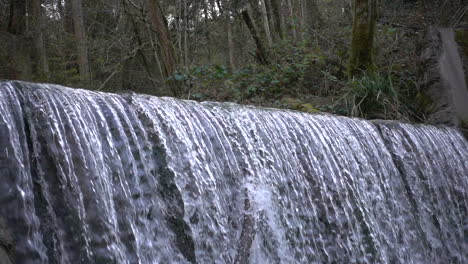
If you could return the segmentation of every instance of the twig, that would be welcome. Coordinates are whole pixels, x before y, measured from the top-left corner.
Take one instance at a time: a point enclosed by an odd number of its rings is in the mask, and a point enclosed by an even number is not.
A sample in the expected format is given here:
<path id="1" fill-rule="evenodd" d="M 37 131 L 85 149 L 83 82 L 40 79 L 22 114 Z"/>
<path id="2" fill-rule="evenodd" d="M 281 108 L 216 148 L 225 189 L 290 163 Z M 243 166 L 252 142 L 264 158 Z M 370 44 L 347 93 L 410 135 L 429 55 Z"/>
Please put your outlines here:
<path id="1" fill-rule="evenodd" d="M 117 69 L 115 70 L 114 70 L 110 76 L 103 82 L 97 90 L 98 90 L 98 91 L 102 89 L 106 84 L 118 71 L 118 69 Z"/>
<path id="2" fill-rule="evenodd" d="M 119 71 L 119 67 L 121 66 L 123 62 L 127 61 L 129 59 L 134 57 L 140 49 L 146 45 L 146 43 L 142 44 L 144 45 L 139 46 L 132 51 L 126 56 L 115 66 L 115 70 L 112 73 L 100 86 L 97 90 L 101 90 L 112 77 Z"/>
<path id="3" fill-rule="evenodd" d="M 456 27 L 456 25 L 460 23 L 460 22 L 466 14 L 466 13 L 468 9 L 468 5 L 466 6 L 460 11 L 460 15 L 458 17 L 452 25 L 452 27 Z"/>

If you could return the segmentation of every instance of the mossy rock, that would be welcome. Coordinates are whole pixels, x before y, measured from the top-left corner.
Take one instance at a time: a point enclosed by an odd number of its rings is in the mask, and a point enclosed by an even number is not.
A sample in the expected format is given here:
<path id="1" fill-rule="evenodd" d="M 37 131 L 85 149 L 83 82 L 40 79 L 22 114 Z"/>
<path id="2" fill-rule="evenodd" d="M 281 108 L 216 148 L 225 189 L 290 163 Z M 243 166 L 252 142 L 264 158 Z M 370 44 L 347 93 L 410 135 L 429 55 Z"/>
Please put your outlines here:
<path id="1" fill-rule="evenodd" d="M 320 111 L 313 106 L 313 105 L 309 103 L 305 103 L 300 105 L 298 110 L 303 112 L 310 113 L 319 113 Z"/>
<path id="2" fill-rule="evenodd" d="M 287 108 L 293 110 L 309 113 L 319 113 L 320 111 L 316 108 L 315 108 L 313 104 L 304 102 L 298 99 L 288 97 L 281 99 L 281 103 Z"/>

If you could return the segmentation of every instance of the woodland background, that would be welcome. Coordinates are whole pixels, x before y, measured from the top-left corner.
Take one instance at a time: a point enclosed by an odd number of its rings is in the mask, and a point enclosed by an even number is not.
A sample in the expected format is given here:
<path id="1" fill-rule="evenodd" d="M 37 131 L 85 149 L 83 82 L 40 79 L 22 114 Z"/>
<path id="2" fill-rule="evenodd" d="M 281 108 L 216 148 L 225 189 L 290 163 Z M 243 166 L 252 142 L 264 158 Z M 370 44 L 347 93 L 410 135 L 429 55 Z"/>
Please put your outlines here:
<path id="1" fill-rule="evenodd" d="M 133 92 L 195 100 L 231 101 L 241 103 L 292 109 L 309 112 L 323 111 L 352 116 L 424 121 L 424 112 L 418 110 L 420 65 L 419 58 L 424 45 L 425 33 L 431 25 L 467 28 L 467 0 L 0 0 L 0 79 L 12 79 L 52 83 L 95 90 L 117 92 Z M 456 34 L 461 43 L 468 43 L 465 31 Z"/>

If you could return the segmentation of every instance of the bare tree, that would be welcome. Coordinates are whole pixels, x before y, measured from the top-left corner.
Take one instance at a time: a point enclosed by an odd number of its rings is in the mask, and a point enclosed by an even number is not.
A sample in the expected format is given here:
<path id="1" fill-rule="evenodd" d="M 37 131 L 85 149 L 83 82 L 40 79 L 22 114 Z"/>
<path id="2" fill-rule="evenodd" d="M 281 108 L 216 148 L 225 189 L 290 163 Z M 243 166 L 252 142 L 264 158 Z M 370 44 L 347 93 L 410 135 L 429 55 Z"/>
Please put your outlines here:
<path id="1" fill-rule="evenodd" d="M 227 26 L 228 49 L 229 67 L 231 71 L 235 70 L 234 55 L 234 44 L 232 34 L 232 23 L 230 20 L 229 15 L 228 17 Z"/>
<path id="2" fill-rule="evenodd" d="M 82 81 L 86 81 L 90 80 L 90 71 L 88 59 L 88 53 L 87 40 L 85 28 L 82 7 L 82 0 L 68 0 L 71 1 L 71 7 L 73 24 L 76 43 L 78 55 L 78 63 L 80 75 Z"/>
<path id="3" fill-rule="evenodd" d="M 242 11 L 242 16 L 247 26 L 256 45 L 256 54 L 255 56 L 259 64 L 265 65 L 269 64 L 266 51 L 265 46 L 261 37 L 257 26 L 252 18 L 251 12 L 248 11 L 251 10 L 250 5 L 247 10 Z"/>
<path id="4" fill-rule="evenodd" d="M 264 30 L 268 45 L 269 45 L 270 48 L 272 45 L 272 40 L 271 33 L 269 25 L 270 24 L 269 22 L 265 0 L 261 0 L 260 10 L 262 15 L 263 20 Z"/>
<path id="5" fill-rule="evenodd" d="M 163 13 L 160 5 L 158 0 L 147 0 L 148 5 L 149 13 L 154 31 L 156 32 L 159 43 L 163 66 L 163 78 L 165 78 L 168 85 L 174 96 L 180 95 L 180 90 L 177 84 L 173 80 L 169 80 L 171 76 L 175 73 L 177 69 L 177 65 L 176 58 L 173 45 L 170 36 L 168 28 L 166 19 Z"/>
<path id="6" fill-rule="evenodd" d="M 26 1 L 22 0 L 11 0 L 10 3 L 10 15 L 8 23 L 8 32 L 12 34 L 18 35 L 23 33 L 25 29 L 26 25 Z"/>
<path id="7" fill-rule="evenodd" d="M 317 0 L 301 0 L 302 7 L 300 8 L 304 11 L 302 13 L 302 17 L 304 17 L 305 24 L 311 27 L 315 27 L 320 26 L 323 22 L 322 16 L 318 5 Z"/>
<path id="8" fill-rule="evenodd" d="M 288 29 L 291 30 L 292 34 L 294 40 L 297 40 L 298 38 L 297 32 L 294 19 L 296 18 L 296 16 L 294 12 L 294 6 L 292 0 L 286 0 L 286 4 L 288 12 Z"/>
<path id="9" fill-rule="evenodd" d="M 375 29 L 377 16 L 377 0 L 354 0 L 353 11 L 353 21 L 352 38 L 351 51 L 349 65 L 349 75 L 352 76 L 364 70 L 370 70 L 375 67 L 373 50 Z"/>
<path id="10" fill-rule="evenodd" d="M 228 7 L 227 9 L 227 4 L 222 5 L 220 4 L 220 0 L 216 0 L 216 3 L 218 7 L 218 8 L 222 18 L 223 17 L 226 24 L 227 42 L 228 47 L 227 52 L 227 64 L 229 65 L 229 69 L 231 72 L 235 69 L 234 56 L 234 49 L 233 32 L 233 28 L 231 16 L 231 12 Z"/>
<path id="11" fill-rule="evenodd" d="M 31 0 L 31 13 L 34 33 L 33 36 L 34 48 L 34 52 L 36 60 L 36 73 L 43 77 L 48 77 L 49 73 L 49 69 L 44 42 L 43 31 L 43 13 L 41 5 L 41 0 Z"/>
<path id="12" fill-rule="evenodd" d="M 271 0 L 272 17 L 275 31 L 280 40 L 284 38 L 284 19 L 281 13 L 281 1 L 279 0 Z"/>

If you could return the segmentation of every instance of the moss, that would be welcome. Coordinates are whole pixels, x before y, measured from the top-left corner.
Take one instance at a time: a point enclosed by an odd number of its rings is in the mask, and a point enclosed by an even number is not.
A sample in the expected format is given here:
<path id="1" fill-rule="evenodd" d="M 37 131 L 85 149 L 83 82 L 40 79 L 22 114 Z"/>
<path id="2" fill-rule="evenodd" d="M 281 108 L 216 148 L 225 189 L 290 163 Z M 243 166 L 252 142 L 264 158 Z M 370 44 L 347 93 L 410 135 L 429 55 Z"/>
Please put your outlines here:
<path id="1" fill-rule="evenodd" d="M 303 112 L 310 113 L 319 113 L 320 111 L 313 106 L 313 105 L 309 103 L 305 103 L 300 105 L 298 110 Z"/>
<path id="2" fill-rule="evenodd" d="M 309 113 L 316 113 L 320 112 L 318 109 L 313 106 L 313 104 L 309 103 L 302 102 L 301 100 L 288 97 L 281 99 L 281 103 L 287 108 L 293 110 Z"/>
<path id="3" fill-rule="evenodd" d="M 359 0 L 354 3 L 354 14 L 352 34 L 352 39 L 349 64 L 348 67 L 348 73 L 350 77 L 359 74 L 364 71 L 374 71 L 376 67 L 374 60 L 374 38 L 376 25 L 377 9 L 373 1 Z"/>

